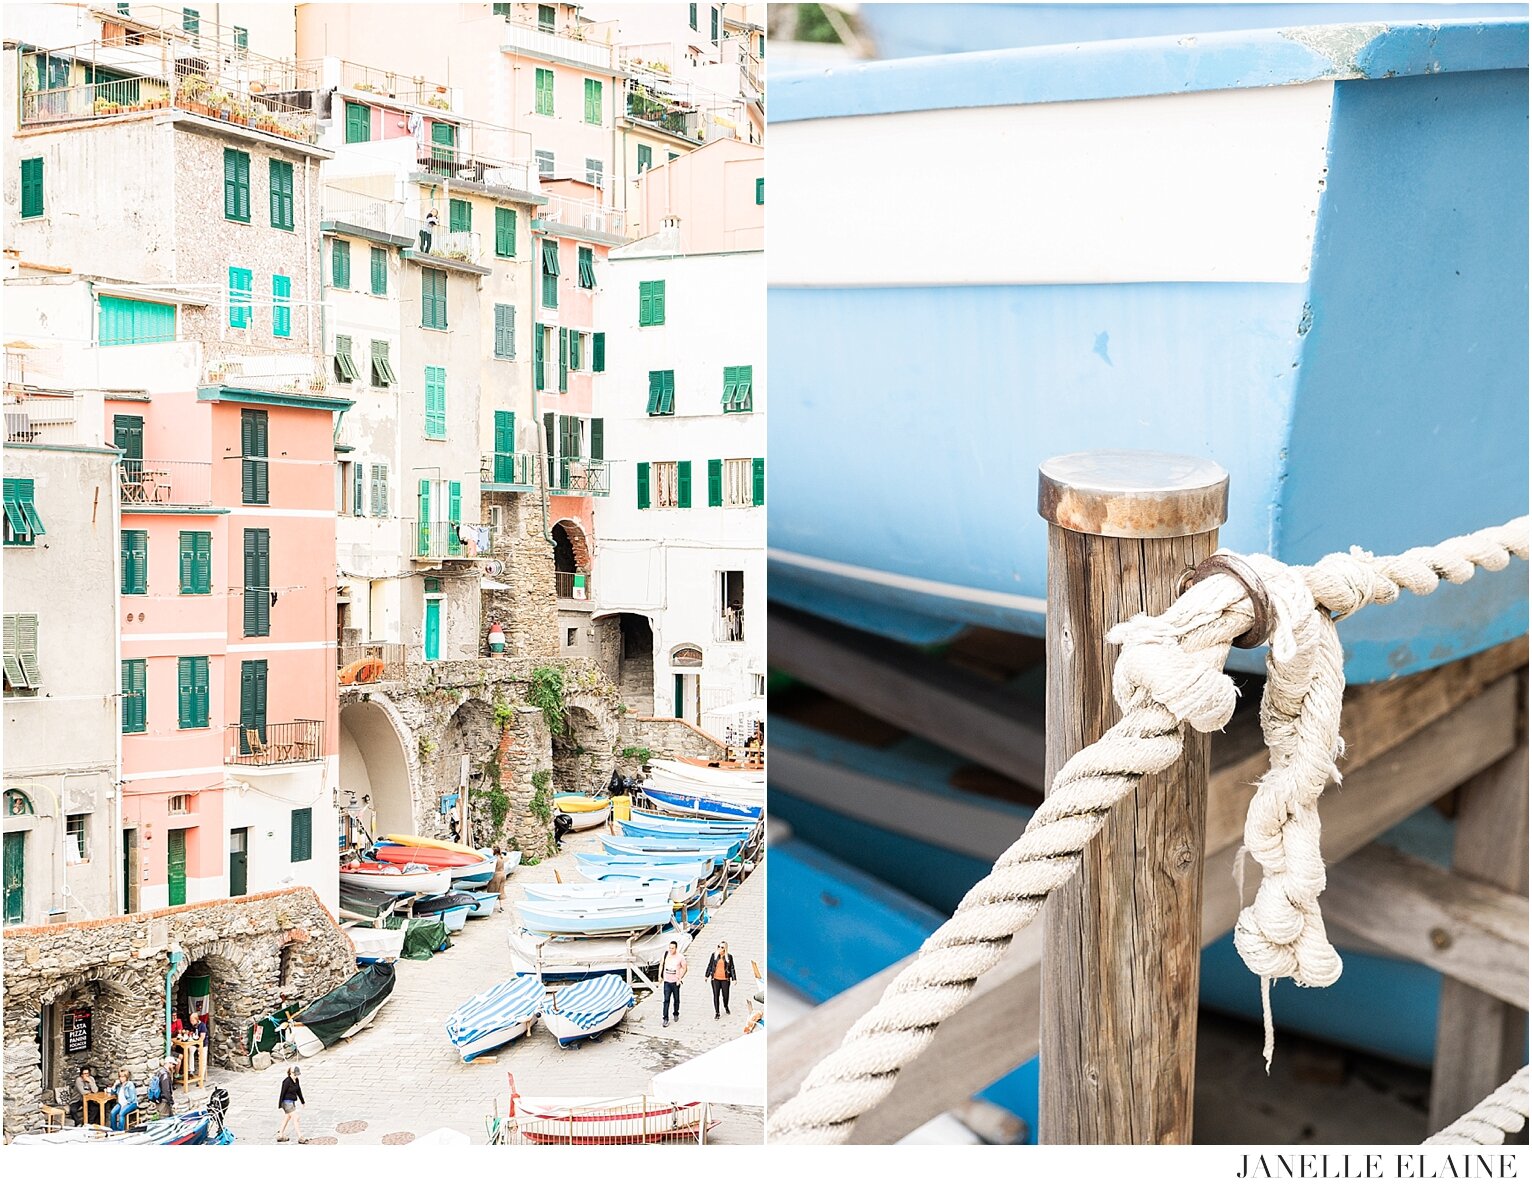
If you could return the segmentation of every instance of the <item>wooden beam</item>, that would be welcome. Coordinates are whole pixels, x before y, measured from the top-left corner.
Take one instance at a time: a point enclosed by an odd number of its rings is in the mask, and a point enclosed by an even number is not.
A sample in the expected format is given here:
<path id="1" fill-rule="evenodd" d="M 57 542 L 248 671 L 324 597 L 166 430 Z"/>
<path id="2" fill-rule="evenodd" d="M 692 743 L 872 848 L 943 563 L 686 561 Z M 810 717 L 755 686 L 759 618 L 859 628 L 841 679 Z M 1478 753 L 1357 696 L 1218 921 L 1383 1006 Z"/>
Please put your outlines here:
<path id="1" fill-rule="evenodd" d="M 903 1071 L 889 1098 L 860 1121 L 851 1141 L 868 1144 L 889 1144 L 1037 1055 L 1040 1025 L 1041 918 L 1016 938 L 1001 964 L 980 980 L 969 1003 L 939 1028 L 933 1045 Z M 1350 854 L 1382 832 L 1463 782 L 1472 774 L 1516 748 L 1516 679 L 1504 679 L 1431 725 L 1391 753 L 1353 772 L 1340 788 L 1331 788 L 1320 801 L 1325 854 L 1332 862 Z M 845 991 L 770 1038 L 769 1100 L 773 1107 L 791 1097 L 813 1064 L 839 1044 L 850 1025 L 876 1003 L 891 979 L 910 962 L 905 959 Z M 1230 931 L 1240 908 L 1236 885 L 1230 877 L 1238 840 L 1209 858 L 1204 892 L 1202 938 L 1205 945 Z"/>
<path id="2" fill-rule="evenodd" d="M 1322 902 L 1326 923 L 1345 927 L 1356 936 L 1404 958 L 1418 962 L 1521 1009 L 1528 1009 L 1528 899 L 1374 842 L 1330 870 Z"/>
<path id="3" fill-rule="evenodd" d="M 1525 960 L 1523 956 L 1521 998 L 1512 1004 L 1460 978 L 1444 979 L 1439 1002 L 1437 1043 L 1428 1120 L 1433 1133 L 1459 1117 L 1523 1065 L 1527 1036 Z M 1518 746 L 1510 755 L 1480 771 L 1460 788 L 1452 870 L 1523 897 L 1528 893 L 1528 808 L 1527 675 L 1519 674 Z"/>
<path id="4" fill-rule="evenodd" d="M 1042 726 L 1027 715 L 1025 702 L 1012 690 L 909 647 L 771 605 L 768 626 L 772 666 L 873 715 L 1038 789 L 1043 789 L 1044 747 Z"/>

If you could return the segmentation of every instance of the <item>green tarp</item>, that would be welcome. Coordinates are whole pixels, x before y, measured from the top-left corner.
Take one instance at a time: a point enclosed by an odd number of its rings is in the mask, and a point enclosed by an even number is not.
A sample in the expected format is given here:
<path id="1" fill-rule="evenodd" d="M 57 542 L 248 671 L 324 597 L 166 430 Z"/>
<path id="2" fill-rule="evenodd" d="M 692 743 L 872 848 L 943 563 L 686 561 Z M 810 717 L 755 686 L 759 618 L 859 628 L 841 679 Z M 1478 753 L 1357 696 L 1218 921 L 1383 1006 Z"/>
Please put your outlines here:
<path id="1" fill-rule="evenodd" d="M 427 960 L 434 954 L 451 946 L 446 927 L 439 919 L 411 919 L 407 928 L 401 955 L 404 959 Z M 398 918 L 389 918 L 385 925 L 390 928 L 396 928 L 406 920 Z"/>
<path id="2" fill-rule="evenodd" d="M 361 1020 L 377 1010 L 392 992 L 395 984 L 395 965 L 388 963 L 376 963 L 361 969 L 342 985 L 305 1007 L 294 1015 L 294 1020 L 306 1027 L 327 1047 L 338 1040 Z"/>
<path id="3" fill-rule="evenodd" d="M 296 1002 L 285 1006 L 276 1013 L 255 1022 L 252 1028 L 252 1038 L 250 1044 L 250 1053 L 270 1052 L 281 1038 L 281 1028 L 289 1015 L 294 1014 L 300 1009 L 301 1003 Z"/>

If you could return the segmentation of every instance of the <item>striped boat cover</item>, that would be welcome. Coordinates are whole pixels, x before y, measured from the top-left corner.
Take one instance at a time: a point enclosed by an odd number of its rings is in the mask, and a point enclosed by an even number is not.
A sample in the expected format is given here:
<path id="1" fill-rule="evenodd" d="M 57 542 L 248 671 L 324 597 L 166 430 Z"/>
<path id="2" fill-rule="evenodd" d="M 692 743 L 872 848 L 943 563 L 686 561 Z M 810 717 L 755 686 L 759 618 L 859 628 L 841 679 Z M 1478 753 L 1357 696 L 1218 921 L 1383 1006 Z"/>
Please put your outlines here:
<path id="1" fill-rule="evenodd" d="M 455 1010 L 446 1023 L 449 1039 L 456 1047 L 471 1042 L 508 1025 L 529 1019 L 537 1014 L 545 994 L 541 981 L 534 975 L 523 975 L 499 984 L 469 1000 Z"/>
<path id="2" fill-rule="evenodd" d="M 548 994 L 549 1004 L 544 1012 L 555 1013 L 583 1030 L 592 1027 L 616 1008 L 634 1006 L 635 999 L 625 978 L 616 974 L 609 974 Z"/>

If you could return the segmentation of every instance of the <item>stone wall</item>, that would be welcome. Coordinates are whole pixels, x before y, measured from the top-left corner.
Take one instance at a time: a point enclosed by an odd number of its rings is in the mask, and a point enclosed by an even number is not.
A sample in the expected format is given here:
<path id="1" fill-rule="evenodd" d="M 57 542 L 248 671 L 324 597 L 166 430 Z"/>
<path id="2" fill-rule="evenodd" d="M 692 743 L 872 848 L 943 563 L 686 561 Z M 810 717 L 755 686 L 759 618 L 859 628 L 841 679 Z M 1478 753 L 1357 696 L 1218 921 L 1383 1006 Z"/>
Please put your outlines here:
<path id="1" fill-rule="evenodd" d="M 623 716 L 617 746 L 619 751 L 628 748 L 647 748 L 653 756 L 672 758 L 678 756 L 703 757 L 712 760 L 725 760 L 726 748 L 723 742 L 689 722 L 679 719 L 658 717 Z"/>
<path id="2" fill-rule="evenodd" d="M 557 655 L 560 650 L 552 545 L 544 536 L 543 497 L 540 492 L 509 493 L 490 492 L 482 495 L 484 522 L 492 522 L 492 508 L 498 508 L 500 518 L 493 555 L 506 564 L 497 581 L 506 585 L 508 590 L 484 590 L 483 595 L 481 642 L 486 641 L 489 624 L 499 622 L 506 633 L 506 654 L 518 657 L 544 657 Z"/>
<path id="3" fill-rule="evenodd" d="M 212 976 L 211 1060 L 227 1067 L 245 1062 L 247 1022 L 292 1001 L 309 1001 L 332 990 L 355 972 L 355 948 L 311 889 L 299 887 L 91 922 L 7 929 L 4 933 L 4 1129 L 7 1136 L 41 1126 L 42 1058 L 37 1027 L 44 1007 L 89 1003 L 93 1010 L 93 1046 L 85 1055 L 62 1056 L 59 1020 L 44 1043 L 52 1049 L 51 1085 L 70 1088 L 81 1060 L 90 1061 L 99 1077 L 125 1065 L 138 1081 L 146 1081 L 165 1051 L 166 976 L 172 975 L 171 953 L 178 949 L 184 957 L 173 973 L 176 979 L 199 960 Z M 286 950 L 286 983 L 281 977 Z"/>

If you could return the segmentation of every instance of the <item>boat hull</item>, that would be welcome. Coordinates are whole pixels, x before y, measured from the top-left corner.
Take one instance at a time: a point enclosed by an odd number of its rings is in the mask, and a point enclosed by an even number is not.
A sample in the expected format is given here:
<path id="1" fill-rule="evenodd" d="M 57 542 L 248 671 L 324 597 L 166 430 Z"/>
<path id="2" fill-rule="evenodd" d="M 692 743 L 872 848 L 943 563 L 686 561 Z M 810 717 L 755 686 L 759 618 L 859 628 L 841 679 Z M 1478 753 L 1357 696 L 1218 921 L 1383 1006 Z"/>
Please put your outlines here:
<path id="1" fill-rule="evenodd" d="M 648 927 L 664 926 L 672 920 L 674 910 L 668 901 L 643 905 L 601 904 L 529 901 L 521 903 L 516 907 L 524 927 L 537 934 L 579 936 L 625 934 Z"/>
<path id="2" fill-rule="evenodd" d="M 514 973 L 519 974 L 537 974 L 546 979 L 581 978 L 611 974 L 624 975 L 631 966 L 647 970 L 658 966 L 670 942 L 675 942 L 684 955 L 693 938 L 686 931 L 674 928 L 647 934 L 631 942 L 620 938 L 551 938 L 514 928 L 508 934 Z"/>
<path id="3" fill-rule="evenodd" d="M 398 960 L 402 950 L 406 928 L 388 929 L 364 927 L 347 927 L 346 932 L 356 950 L 356 956 L 358 964 L 369 964 L 379 962 L 392 962 Z"/>
<path id="4" fill-rule="evenodd" d="M 516 1128 L 523 1140 L 535 1144 L 569 1144 L 578 1145 L 637 1144 L 697 1138 L 702 1127 L 705 1109 L 700 1103 L 658 1106 L 636 1101 L 580 1102 L 569 1100 L 528 1100 L 518 1098 L 513 1109 Z"/>
<path id="5" fill-rule="evenodd" d="M 658 806 L 689 815 L 716 821 L 752 823 L 761 819 L 762 807 L 724 801 L 718 798 L 669 790 L 646 781 L 642 787 L 644 795 Z"/>
<path id="6" fill-rule="evenodd" d="M 528 900 L 551 902 L 614 902 L 620 898 L 630 899 L 633 904 L 646 904 L 657 901 L 670 901 L 674 883 L 666 878 L 628 878 L 615 876 L 606 879 L 567 883 L 536 883 L 519 886 Z"/>
<path id="7" fill-rule="evenodd" d="M 296 1048 L 301 1057 L 310 1058 L 324 1050 L 327 1044 L 310 1029 L 294 1021 L 290 1027 L 289 1039 Z M 341 1041 L 351 1037 L 370 1026 L 380 1010 L 381 1004 L 364 1015 L 335 1040 Z"/>
<path id="8" fill-rule="evenodd" d="M 451 874 L 445 871 L 432 871 L 417 873 L 397 873 L 391 874 L 373 870 L 347 870 L 343 868 L 341 872 L 341 882 L 363 889 L 388 892 L 424 894 L 446 893 L 451 881 Z"/>
<path id="9" fill-rule="evenodd" d="M 554 1011 L 545 1011 L 540 1020 L 562 1049 L 586 1040 L 597 1038 L 620 1023 L 628 1010 L 627 1005 L 610 1010 L 593 1023 L 576 1024 Z"/>

